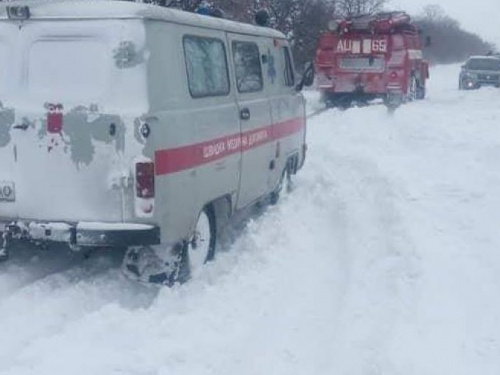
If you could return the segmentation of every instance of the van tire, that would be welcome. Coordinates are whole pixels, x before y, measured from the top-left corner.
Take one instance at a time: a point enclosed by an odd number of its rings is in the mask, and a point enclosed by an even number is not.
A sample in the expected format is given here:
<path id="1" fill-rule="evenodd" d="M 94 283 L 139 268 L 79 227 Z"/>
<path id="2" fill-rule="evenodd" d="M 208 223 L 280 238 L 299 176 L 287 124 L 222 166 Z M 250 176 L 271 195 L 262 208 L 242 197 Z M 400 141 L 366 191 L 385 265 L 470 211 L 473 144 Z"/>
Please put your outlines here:
<path id="1" fill-rule="evenodd" d="M 282 174 L 278 183 L 278 184 L 275 189 L 271 193 L 269 197 L 269 203 L 272 205 L 276 205 L 278 202 L 280 198 L 281 193 L 282 193 L 285 180 L 287 177 L 287 169 L 285 169 Z"/>
<path id="2" fill-rule="evenodd" d="M 288 158 L 280 179 L 278 184 L 273 192 L 272 191 L 269 197 L 269 203 L 272 205 L 276 205 L 278 202 L 281 194 L 286 183 L 286 192 L 289 193 L 293 190 L 293 186 L 292 175 L 296 174 L 299 168 L 299 155 L 295 154 Z"/>
<path id="3" fill-rule="evenodd" d="M 178 281 L 182 283 L 187 281 L 195 275 L 208 262 L 214 260 L 217 241 L 217 234 L 216 219 L 212 205 L 207 205 L 200 213 L 197 220 L 194 231 L 190 239 L 183 243 L 179 270 Z"/>

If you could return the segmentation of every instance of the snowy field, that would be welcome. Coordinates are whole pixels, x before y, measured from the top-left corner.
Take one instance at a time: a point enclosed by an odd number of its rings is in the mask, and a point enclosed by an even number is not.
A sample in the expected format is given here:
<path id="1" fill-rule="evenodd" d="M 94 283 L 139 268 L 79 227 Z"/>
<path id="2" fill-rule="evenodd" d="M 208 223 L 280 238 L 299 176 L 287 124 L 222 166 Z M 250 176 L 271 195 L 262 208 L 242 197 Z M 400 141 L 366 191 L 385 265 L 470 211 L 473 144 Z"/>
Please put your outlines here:
<path id="1" fill-rule="evenodd" d="M 402 107 L 390 117 L 383 106 L 324 112 L 309 120 L 308 136 L 309 152 L 306 166 L 297 177 L 295 191 L 251 221 L 229 249 L 188 284 L 171 289 L 140 286 L 126 280 L 119 272 L 119 256 L 102 254 L 83 261 L 77 254 L 18 252 L 9 263 L 0 265 L 0 375 L 164 375 L 168 374 L 313 375 L 499 375 L 500 370 L 500 91 L 492 88 L 473 92 L 457 91 L 458 66 L 433 68 L 427 100 Z M 319 107 L 316 93 L 307 93 L 311 112 Z"/>

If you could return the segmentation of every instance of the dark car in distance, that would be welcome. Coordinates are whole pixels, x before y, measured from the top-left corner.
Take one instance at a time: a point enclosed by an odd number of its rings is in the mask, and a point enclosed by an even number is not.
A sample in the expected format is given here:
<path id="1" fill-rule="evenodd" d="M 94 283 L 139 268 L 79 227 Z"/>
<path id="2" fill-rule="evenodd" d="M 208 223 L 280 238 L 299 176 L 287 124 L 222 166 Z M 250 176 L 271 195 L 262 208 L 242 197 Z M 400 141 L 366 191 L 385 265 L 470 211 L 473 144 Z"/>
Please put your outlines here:
<path id="1" fill-rule="evenodd" d="M 491 86 L 500 87 L 500 58 L 495 56 L 471 56 L 462 67 L 459 78 L 459 90 L 465 90 L 476 89 L 486 85 Z"/>

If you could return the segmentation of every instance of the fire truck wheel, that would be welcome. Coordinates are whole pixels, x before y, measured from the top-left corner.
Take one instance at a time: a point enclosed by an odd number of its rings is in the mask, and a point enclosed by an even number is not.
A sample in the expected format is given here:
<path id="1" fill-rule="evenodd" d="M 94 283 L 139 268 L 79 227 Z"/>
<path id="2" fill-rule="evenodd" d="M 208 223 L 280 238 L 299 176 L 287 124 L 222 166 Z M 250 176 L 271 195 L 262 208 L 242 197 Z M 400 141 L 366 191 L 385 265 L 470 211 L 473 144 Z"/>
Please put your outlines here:
<path id="1" fill-rule="evenodd" d="M 212 261 L 215 255 L 216 243 L 216 220 L 213 208 L 210 204 L 204 208 L 198 217 L 194 232 L 191 238 L 184 244 L 181 258 L 181 262 L 179 272 L 179 281 L 184 282 L 199 273 L 207 262 Z"/>
<path id="2" fill-rule="evenodd" d="M 412 76 L 410 79 L 408 89 L 407 97 L 407 101 L 414 101 L 416 98 L 417 100 L 418 91 L 417 93 L 418 87 L 418 83 L 416 77 Z"/>
<path id="3" fill-rule="evenodd" d="M 425 99 L 426 94 L 426 90 L 425 86 L 421 86 L 420 83 L 417 88 L 417 94 L 416 98 L 417 100 L 421 100 Z"/>

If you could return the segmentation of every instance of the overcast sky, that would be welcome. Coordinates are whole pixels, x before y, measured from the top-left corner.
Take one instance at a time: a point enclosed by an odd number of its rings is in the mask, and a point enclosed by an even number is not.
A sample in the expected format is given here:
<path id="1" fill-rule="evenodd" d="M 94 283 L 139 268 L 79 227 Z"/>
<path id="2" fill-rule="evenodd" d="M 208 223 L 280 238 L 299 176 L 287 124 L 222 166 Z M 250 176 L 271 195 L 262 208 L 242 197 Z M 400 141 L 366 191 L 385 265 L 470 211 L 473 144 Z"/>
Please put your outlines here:
<path id="1" fill-rule="evenodd" d="M 412 14 L 416 14 L 420 12 L 425 5 L 432 4 L 440 5 L 444 9 L 446 13 L 458 20 L 464 29 L 476 33 L 485 39 L 496 44 L 500 49 L 500 0 L 389 0 L 388 9 L 401 10 L 405 10 Z"/>

